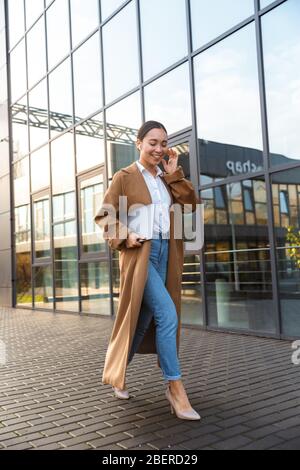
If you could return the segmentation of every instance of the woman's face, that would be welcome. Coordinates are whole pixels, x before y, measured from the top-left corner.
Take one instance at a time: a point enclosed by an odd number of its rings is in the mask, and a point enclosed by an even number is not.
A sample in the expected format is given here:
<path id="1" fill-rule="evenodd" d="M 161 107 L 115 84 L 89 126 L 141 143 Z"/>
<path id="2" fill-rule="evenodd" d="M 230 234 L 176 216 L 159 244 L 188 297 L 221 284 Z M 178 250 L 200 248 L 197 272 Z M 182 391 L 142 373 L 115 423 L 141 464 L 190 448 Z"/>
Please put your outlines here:
<path id="1" fill-rule="evenodd" d="M 166 132 L 162 129 L 151 129 L 142 140 L 143 141 L 137 140 L 137 147 L 140 152 L 140 161 L 152 166 L 155 166 L 159 164 L 167 152 L 168 147 L 167 136 Z"/>

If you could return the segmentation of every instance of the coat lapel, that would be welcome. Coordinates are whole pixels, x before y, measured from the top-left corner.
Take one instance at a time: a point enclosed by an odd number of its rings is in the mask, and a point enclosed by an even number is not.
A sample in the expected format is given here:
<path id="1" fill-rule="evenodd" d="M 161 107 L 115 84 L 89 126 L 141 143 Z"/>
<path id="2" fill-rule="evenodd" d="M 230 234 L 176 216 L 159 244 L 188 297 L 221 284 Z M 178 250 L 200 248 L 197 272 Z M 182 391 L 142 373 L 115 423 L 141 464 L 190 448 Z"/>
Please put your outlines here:
<path id="1" fill-rule="evenodd" d="M 142 174 L 141 173 L 135 162 L 121 170 L 126 174 L 125 179 L 125 186 L 126 184 L 125 192 L 128 198 L 129 206 L 132 204 L 143 204 L 147 205 L 152 203 L 152 198 L 147 185 Z M 168 185 L 162 177 L 160 177 L 167 190 L 173 204 L 173 197 L 170 189 Z"/>

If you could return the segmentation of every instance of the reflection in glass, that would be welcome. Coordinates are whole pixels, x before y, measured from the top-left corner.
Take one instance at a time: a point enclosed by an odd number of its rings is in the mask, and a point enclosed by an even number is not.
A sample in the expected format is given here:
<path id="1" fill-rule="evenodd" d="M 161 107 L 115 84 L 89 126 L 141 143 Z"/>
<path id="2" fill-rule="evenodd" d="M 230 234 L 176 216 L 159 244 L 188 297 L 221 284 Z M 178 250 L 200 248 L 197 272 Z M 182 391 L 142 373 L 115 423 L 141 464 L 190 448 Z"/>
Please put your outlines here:
<path id="1" fill-rule="evenodd" d="M 32 192 L 37 191 L 50 185 L 50 179 L 49 156 L 49 149 L 47 145 L 39 150 L 31 154 L 31 188 Z"/>
<path id="2" fill-rule="evenodd" d="M 25 26 L 24 23 L 24 7 L 23 0 L 11 0 L 7 2 L 8 6 L 9 20 L 9 27 L 8 29 L 9 33 L 9 37 L 10 47 L 11 49 L 14 45 L 20 38 L 24 33 Z"/>
<path id="3" fill-rule="evenodd" d="M 109 267 L 108 262 L 101 262 L 80 264 L 81 293 L 82 305 L 82 311 L 84 312 L 105 315 L 110 315 L 110 296 L 109 273 Z"/>
<path id="4" fill-rule="evenodd" d="M 53 224 L 59 223 L 66 222 L 70 219 L 74 220 L 75 216 L 75 197 L 74 192 L 70 192 L 66 193 L 60 194 L 53 197 Z"/>
<path id="5" fill-rule="evenodd" d="M 300 122 L 299 90 L 300 72 L 299 62 L 300 46 L 300 2 L 296 0 L 289 0 L 266 14 L 262 18 L 262 24 L 264 59 L 268 121 L 269 141 L 272 165 L 286 164 L 295 160 L 300 160 L 299 126 Z"/>
<path id="6" fill-rule="evenodd" d="M 76 136 L 76 153 L 77 171 L 78 173 L 104 163 L 105 156 L 104 155 L 104 144 L 103 115 L 101 113 L 84 122 L 75 128 Z"/>
<path id="7" fill-rule="evenodd" d="M 52 188 L 53 194 L 63 193 L 67 191 L 74 190 L 75 184 L 75 170 L 74 153 L 73 136 L 68 133 L 55 140 L 51 144 L 51 151 L 52 173 Z"/>
<path id="8" fill-rule="evenodd" d="M 16 231 L 15 237 L 16 249 L 16 305 L 25 306 L 32 307 L 32 295 L 31 272 L 31 259 L 30 236 L 30 205 L 21 207 L 15 209 Z"/>
<path id="9" fill-rule="evenodd" d="M 159 0 L 140 0 L 142 45 L 144 80 L 148 79 L 187 55 L 186 9 L 185 4 L 185 0 L 166 0 L 162 2 Z M 176 41 L 174 41 L 173 31 L 176 31 Z M 155 25 L 155 34 L 153 34 L 153 25 Z"/>
<path id="10" fill-rule="evenodd" d="M 45 40 L 45 36 L 44 17 L 42 17 L 27 34 L 28 68 L 28 88 L 32 87 L 37 81 L 45 75 L 46 71 L 46 63 Z"/>
<path id="11" fill-rule="evenodd" d="M 25 95 L 19 102 L 12 106 L 11 113 L 12 111 L 12 131 L 13 153 L 13 160 L 15 161 L 20 159 L 29 153 L 28 127 L 27 126 L 28 121 L 27 114 L 27 98 Z"/>
<path id="12" fill-rule="evenodd" d="M 101 206 L 103 200 L 104 190 L 104 185 L 103 174 L 99 174 L 80 181 L 80 202 L 81 224 L 81 236 L 82 252 L 85 253 L 106 252 L 106 246 L 102 234 L 104 230 L 97 229 L 94 220 L 94 216 Z"/>
<path id="13" fill-rule="evenodd" d="M 281 312 L 282 333 L 291 336 L 300 336 L 300 320 L 299 316 L 300 302 L 300 167 L 287 171 L 276 173 L 272 176 L 272 183 L 273 205 L 275 224 L 275 231 L 277 250 L 277 269 L 279 281 L 279 285 Z"/>
<path id="14" fill-rule="evenodd" d="M 33 205 L 33 210 L 34 240 L 34 255 L 36 260 L 41 260 L 50 257 L 51 253 L 50 238 L 50 224 L 49 201 L 49 194 L 44 194 L 34 200 Z"/>
<path id="15" fill-rule="evenodd" d="M 139 80 L 138 52 L 137 47 L 138 42 L 137 33 L 136 6 L 133 0 L 116 16 L 103 27 L 104 72 L 105 76 L 105 91 L 106 103 L 108 103 L 136 86 Z"/>
<path id="16" fill-rule="evenodd" d="M 69 24 L 69 15 L 68 0 L 56 0 L 49 8 L 46 13 L 47 21 L 47 35 L 48 57 L 48 66 L 49 70 L 68 54 L 70 47 Z"/>
<path id="17" fill-rule="evenodd" d="M 137 136 L 137 132 L 141 124 L 140 94 L 138 92 L 133 94 L 107 109 L 106 114 L 106 129 L 107 141 L 108 167 L 109 179 L 118 170 L 129 165 L 134 161 L 138 159 L 138 154 L 135 143 Z"/>
<path id="18" fill-rule="evenodd" d="M 198 325 L 203 325 L 203 309 L 201 288 L 200 259 L 199 255 L 186 255 L 184 261 L 184 265 L 183 269 L 181 299 L 182 297 L 181 314 L 181 319 L 183 324 Z"/>
<path id="19" fill-rule="evenodd" d="M 30 200 L 30 191 L 29 168 L 29 157 L 27 157 L 21 160 L 20 160 L 13 165 L 13 170 L 14 192 L 14 206 L 20 206 L 25 204 L 29 204 Z"/>
<path id="20" fill-rule="evenodd" d="M 145 87 L 145 106 L 146 120 L 156 120 L 164 124 L 169 134 L 171 134 L 191 126 L 192 122 L 191 113 L 190 96 L 189 77 L 188 64 L 187 62 L 180 66 Z"/>
<path id="21" fill-rule="evenodd" d="M 195 79 L 198 135 L 200 139 L 200 171 L 205 178 L 200 184 L 208 183 L 217 179 L 236 174 L 249 173 L 262 169 L 262 142 L 257 67 L 254 23 L 246 27 L 195 57 Z"/>
<path id="22" fill-rule="evenodd" d="M 75 208 L 75 191 L 71 192 L 64 192 L 53 197 L 53 220 L 55 263 L 55 269 L 56 309 L 61 310 L 78 311 L 78 285 L 77 262 L 77 240 L 76 231 Z"/>
<path id="23" fill-rule="evenodd" d="M 228 328 L 249 329 L 254 331 L 275 332 L 275 321 L 273 314 L 272 286 L 269 241 L 267 221 L 266 185 L 262 179 L 255 179 L 231 184 L 221 187 L 217 190 L 210 189 L 203 191 L 201 195 L 205 208 L 204 214 L 205 222 L 205 241 L 206 279 L 205 286 L 207 290 L 209 325 Z"/>
<path id="24" fill-rule="evenodd" d="M 44 0 L 26 0 L 25 6 L 26 8 L 26 29 L 28 29 L 35 20 L 40 16 L 44 9 Z"/>
<path id="25" fill-rule="evenodd" d="M 25 58 L 26 60 L 25 49 L 25 42 L 23 39 L 17 46 L 10 54 L 11 76 L 11 102 L 13 103 L 20 97 L 25 93 L 27 87 L 26 74 L 26 65 Z"/>
<path id="26" fill-rule="evenodd" d="M 50 118 L 50 127 L 52 136 L 59 133 L 63 132 L 65 129 L 73 124 L 73 109 L 72 98 L 71 75 L 71 66 L 70 59 L 67 59 L 49 75 L 49 96 Z"/>
<path id="27" fill-rule="evenodd" d="M 237 0 L 212 0 L 208 1 L 204 0 L 191 0 L 192 35 L 193 45 L 194 50 L 209 42 L 253 14 L 254 14 L 254 2 L 251 0 L 235 1 Z"/>
<path id="28" fill-rule="evenodd" d="M 98 0 L 89 0 L 88 2 L 84 2 L 81 0 L 71 0 L 70 4 L 71 8 L 72 30 L 72 43 L 73 47 L 75 46 L 97 27 L 99 23 L 98 6 Z"/>
<path id="29" fill-rule="evenodd" d="M 125 0 L 101 0 L 101 8 L 102 22 L 119 7 Z"/>
<path id="30" fill-rule="evenodd" d="M 29 93 L 29 107 L 30 119 L 29 123 L 30 137 L 30 144 L 31 150 L 39 146 L 48 141 L 48 115 L 47 92 L 47 86 L 45 78 Z"/>
<path id="31" fill-rule="evenodd" d="M 49 309 L 53 309 L 53 285 L 52 266 L 38 266 L 34 268 L 34 307 L 38 308 Z"/>
<path id="32" fill-rule="evenodd" d="M 76 120 L 80 120 L 97 110 L 102 106 L 102 86 L 100 62 L 99 34 L 96 33 L 73 54 L 74 79 L 75 109 Z"/>

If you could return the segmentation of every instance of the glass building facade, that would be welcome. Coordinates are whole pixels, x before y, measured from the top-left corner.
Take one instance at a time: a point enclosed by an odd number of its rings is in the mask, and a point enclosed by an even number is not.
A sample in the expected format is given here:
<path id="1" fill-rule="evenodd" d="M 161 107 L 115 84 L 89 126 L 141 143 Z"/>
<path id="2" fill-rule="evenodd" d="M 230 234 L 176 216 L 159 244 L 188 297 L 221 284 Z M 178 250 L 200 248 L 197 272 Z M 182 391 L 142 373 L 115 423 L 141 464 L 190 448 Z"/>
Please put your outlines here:
<path id="1" fill-rule="evenodd" d="M 1 230 L 0 253 L 0 304 L 54 311 L 113 316 L 118 303 L 119 287 L 118 253 L 109 249 L 93 219 L 114 173 L 138 159 L 135 144 L 137 130 L 143 121 L 152 119 L 164 122 L 170 137 L 169 144 L 177 150 L 186 175 L 193 183 L 204 203 L 205 243 L 201 251 L 186 251 L 182 285 L 182 323 L 196 327 L 243 332 L 280 338 L 300 338 L 300 1 L 293 0 L 98 0 L 0 0 L 0 218 Z"/>

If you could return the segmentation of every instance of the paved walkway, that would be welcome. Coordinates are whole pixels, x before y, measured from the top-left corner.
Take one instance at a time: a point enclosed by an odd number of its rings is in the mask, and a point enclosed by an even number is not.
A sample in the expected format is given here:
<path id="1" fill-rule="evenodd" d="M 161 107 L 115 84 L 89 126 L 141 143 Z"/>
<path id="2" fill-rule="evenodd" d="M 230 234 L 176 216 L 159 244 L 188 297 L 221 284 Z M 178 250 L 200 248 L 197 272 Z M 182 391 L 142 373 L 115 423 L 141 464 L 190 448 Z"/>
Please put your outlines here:
<path id="1" fill-rule="evenodd" d="M 6 343 L 7 364 L 0 365 L 0 449 L 144 449 L 148 450 L 165 449 L 177 450 L 210 449 L 300 449 L 300 367 L 291 364 L 291 343 L 276 340 L 187 329 L 182 330 L 181 362 L 185 383 L 191 402 L 203 419 L 199 422 L 182 421 L 171 415 L 164 394 L 164 384 L 154 356 L 136 356 L 128 371 L 128 387 L 132 397 L 129 401 L 120 401 L 114 397 L 110 387 L 101 385 L 101 372 L 112 323 L 110 318 L 86 317 L 70 314 L 58 314 L 1 308 L 0 313 L 0 339 Z"/>

